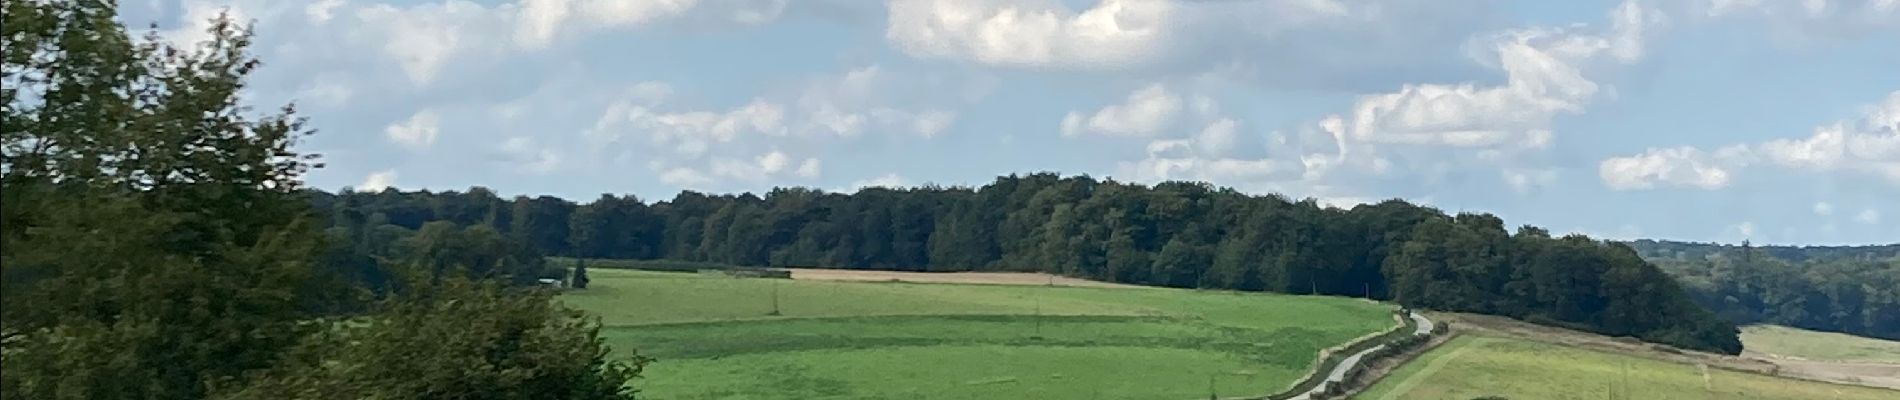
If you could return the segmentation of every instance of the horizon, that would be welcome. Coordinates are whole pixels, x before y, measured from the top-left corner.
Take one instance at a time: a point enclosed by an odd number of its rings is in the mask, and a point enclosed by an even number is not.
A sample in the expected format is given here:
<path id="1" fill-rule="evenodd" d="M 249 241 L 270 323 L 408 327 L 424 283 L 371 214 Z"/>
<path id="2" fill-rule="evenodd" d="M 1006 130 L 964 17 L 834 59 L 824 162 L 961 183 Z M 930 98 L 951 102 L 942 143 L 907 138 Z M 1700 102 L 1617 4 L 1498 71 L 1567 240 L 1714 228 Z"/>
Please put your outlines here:
<path id="1" fill-rule="evenodd" d="M 306 176 L 312 187 L 490 188 L 498 192 L 588 199 L 599 193 L 762 192 L 781 185 L 842 191 L 866 185 L 981 184 L 1010 173 L 1053 171 L 1148 184 L 1177 179 L 1343 205 L 1397 197 L 1450 212 L 1481 210 L 1521 224 L 1609 239 L 1661 238 L 1697 242 L 1827 245 L 1900 242 L 1900 78 L 1900 8 L 1890 1 L 1778 2 L 1703 0 L 1554 3 L 1511 1 L 1252 2 L 1101 0 L 694 1 L 621 4 L 527 0 L 343 1 L 159 0 L 119 5 L 129 26 L 156 23 L 163 38 L 188 42 L 205 37 L 203 21 L 223 10 L 257 23 L 256 50 L 264 63 L 245 95 L 260 106 L 295 102 L 319 132 L 299 149 L 324 155 L 327 166 Z"/>

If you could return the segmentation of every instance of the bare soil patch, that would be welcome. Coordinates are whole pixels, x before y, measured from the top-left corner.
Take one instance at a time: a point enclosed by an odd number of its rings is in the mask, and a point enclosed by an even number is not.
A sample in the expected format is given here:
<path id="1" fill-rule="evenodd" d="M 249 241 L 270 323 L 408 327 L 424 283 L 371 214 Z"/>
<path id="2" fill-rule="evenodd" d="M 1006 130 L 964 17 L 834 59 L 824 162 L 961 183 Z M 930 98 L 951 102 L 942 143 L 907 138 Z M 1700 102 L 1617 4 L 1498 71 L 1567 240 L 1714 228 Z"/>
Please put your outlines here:
<path id="1" fill-rule="evenodd" d="M 916 272 L 826 269 L 788 268 L 792 275 L 792 279 L 809 280 L 896 282 L 1020 285 L 1046 285 L 1081 287 L 1146 288 L 1141 286 L 1086 280 L 1041 273 L 991 272 Z"/>

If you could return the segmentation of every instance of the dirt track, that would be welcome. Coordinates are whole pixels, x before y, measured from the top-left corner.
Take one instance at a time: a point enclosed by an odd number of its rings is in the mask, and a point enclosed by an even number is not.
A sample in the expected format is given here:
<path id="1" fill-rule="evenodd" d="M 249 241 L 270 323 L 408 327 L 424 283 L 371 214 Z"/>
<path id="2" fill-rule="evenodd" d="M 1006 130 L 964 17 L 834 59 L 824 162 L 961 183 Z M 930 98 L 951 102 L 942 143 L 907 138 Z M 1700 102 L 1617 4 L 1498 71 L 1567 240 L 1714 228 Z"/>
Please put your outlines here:
<path id="1" fill-rule="evenodd" d="M 1146 288 L 1142 286 L 1094 281 L 1037 273 L 989 272 L 913 272 L 825 269 L 787 268 L 792 274 L 793 279 L 811 280 L 901 282 L 1024 285 L 1045 285 L 1087 287 L 1139 288 Z"/>

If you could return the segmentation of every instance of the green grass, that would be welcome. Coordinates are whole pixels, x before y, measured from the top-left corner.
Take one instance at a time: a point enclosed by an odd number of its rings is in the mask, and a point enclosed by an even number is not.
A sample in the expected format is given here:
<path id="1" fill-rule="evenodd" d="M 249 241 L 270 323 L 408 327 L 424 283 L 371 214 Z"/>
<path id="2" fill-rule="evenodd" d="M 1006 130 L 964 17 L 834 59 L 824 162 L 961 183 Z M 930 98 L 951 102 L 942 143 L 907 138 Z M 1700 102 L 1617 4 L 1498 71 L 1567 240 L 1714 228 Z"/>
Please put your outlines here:
<path id="1" fill-rule="evenodd" d="M 1394 326 L 1389 306 L 1346 298 L 1177 290 L 736 279 L 694 274 L 590 269 L 591 287 L 561 296 L 565 303 L 601 315 L 606 341 L 616 349 L 634 349 L 658 360 L 638 384 L 646 396 L 658 399 L 736 398 L 740 399 L 871 398 L 962 399 L 993 398 L 1201 398 L 1207 396 L 1210 376 L 1220 395 L 1262 395 L 1282 389 L 1304 374 L 1319 349 Z M 773 290 L 777 290 L 780 315 L 770 315 Z"/>
<path id="2" fill-rule="evenodd" d="M 1354 400 L 1464 400 L 1490 395 L 1514 399 L 1606 399 L 1614 389 L 1620 398 L 1641 399 L 1806 400 L 1810 399 L 1883 400 L 1900 398 L 1900 391 L 1812 382 L 1715 369 L 1704 370 L 1694 365 L 1679 364 L 1626 355 L 1593 351 L 1524 340 L 1466 336 L 1454 340 L 1402 366 Z"/>
<path id="3" fill-rule="evenodd" d="M 1820 332 L 1773 325 L 1756 325 L 1743 328 L 1742 337 L 1746 349 L 1784 357 L 1797 357 L 1803 359 L 1817 361 L 1900 363 L 1900 341 L 1890 341 L 1830 332 Z"/>

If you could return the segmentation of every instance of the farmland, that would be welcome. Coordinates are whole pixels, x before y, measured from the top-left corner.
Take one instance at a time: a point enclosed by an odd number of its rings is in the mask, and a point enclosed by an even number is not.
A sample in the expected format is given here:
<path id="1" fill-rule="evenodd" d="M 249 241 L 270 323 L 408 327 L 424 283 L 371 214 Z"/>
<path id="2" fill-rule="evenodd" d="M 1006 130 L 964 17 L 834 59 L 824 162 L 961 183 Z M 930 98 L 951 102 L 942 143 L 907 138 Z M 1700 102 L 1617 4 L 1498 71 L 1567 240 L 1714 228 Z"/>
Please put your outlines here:
<path id="1" fill-rule="evenodd" d="M 563 295 L 563 302 L 602 317 L 604 338 L 618 351 L 633 349 L 657 360 L 638 384 L 646 396 L 659 399 L 892 398 L 949 399 L 1016 397 L 1043 398 L 1195 398 L 1209 395 L 1259 395 L 1283 389 L 1306 372 L 1319 350 L 1394 326 L 1390 306 L 1347 298 L 1141 288 L 866 282 L 726 278 L 718 275 L 617 270 L 591 270 L 592 285 Z"/>
<path id="2" fill-rule="evenodd" d="M 1776 358 L 1831 362 L 1855 362 L 1900 364 L 1900 342 L 1875 339 L 1838 333 L 1813 331 L 1774 325 L 1756 325 L 1743 328 L 1742 338 L 1750 352 Z"/>
<path id="3" fill-rule="evenodd" d="M 1466 334 L 1402 366 L 1354 399 L 1367 400 L 1420 399 L 1468 399 L 1483 396 L 1497 396 L 1516 399 L 1733 399 L 1775 400 L 1822 399 L 1893 399 L 1900 395 L 1898 391 L 1806 381 L 1676 363 L 1624 354 L 1592 350 L 1523 339 Z"/>

